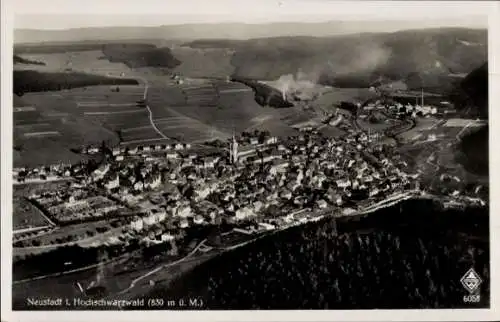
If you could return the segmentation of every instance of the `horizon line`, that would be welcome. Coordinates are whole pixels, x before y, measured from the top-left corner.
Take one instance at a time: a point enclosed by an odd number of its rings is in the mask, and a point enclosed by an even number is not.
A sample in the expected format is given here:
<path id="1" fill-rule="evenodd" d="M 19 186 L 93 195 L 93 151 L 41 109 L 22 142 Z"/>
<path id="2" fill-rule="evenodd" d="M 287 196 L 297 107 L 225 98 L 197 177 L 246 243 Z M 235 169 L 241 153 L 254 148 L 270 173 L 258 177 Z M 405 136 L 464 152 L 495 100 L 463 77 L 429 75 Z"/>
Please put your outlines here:
<path id="1" fill-rule="evenodd" d="M 258 23 L 236 22 L 211 22 L 189 23 L 168 24 L 152 25 L 111 25 L 91 26 L 87 26 L 64 28 L 13 28 L 13 31 L 44 31 L 48 32 L 53 31 L 66 31 L 86 29 L 96 29 L 119 28 L 125 29 L 126 28 L 151 28 L 174 27 L 179 26 L 202 25 L 224 25 L 230 24 L 249 25 L 253 26 L 262 25 L 287 24 L 302 24 L 306 25 L 323 24 L 339 22 L 346 22 L 344 21 L 307 22 L 282 21 L 284 22 L 266 22 Z M 444 25 L 426 26 L 419 28 L 411 27 L 388 31 L 353 31 L 353 33 L 370 33 L 391 32 L 420 29 L 418 30 L 447 28 L 460 29 L 488 30 L 488 26 L 465 26 L 442 24 Z M 388 22 L 397 22 L 403 20 L 392 20 Z M 377 22 L 375 21 L 365 20 L 364 22 Z"/>
<path id="2" fill-rule="evenodd" d="M 57 23 L 53 23 L 59 19 L 48 19 L 47 15 L 53 18 L 60 15 L 21 14 L 15 16 L 13 30 L 31 30 L 54 31 L 85 29 L 112 28 L 152 28 L 201 25 L 244 25 L 248 26 L 271 25 L 282 25 L 289 24 L 304 25 L 339 24 L 372 23 L 380 25 L 386 24 L 389 29 L 404 29 L 405 24 L 422 24 L 424 28 L 443 28 L 450 27 L 474 29 L 488 29 L 488 19 L 476 14 L 465 15 L 458 17 L 444 17 L 440 19 L 433 17 L 423 17 L 419 19 L 407 19 L 403 17 L 386 19 L 360 15 L 353 15 L 334 17 L 326 17 L 322 15 L 311 15 L 306 17 L 300 16 L 286 16 L 270 18 L 266 17 L 259 17 L 255 20 L 239 20 L 234 18 L 226 20 L 226 15 L 217 17 L 220 21 L 214 20 L 215 16 L 211 16 L 212 20 L 188 21 L 194 18 L 200 19 L 198 15 L 188 15 L 184 17 L 171 17 L 167 15 L 115 15 L 106 19 L 102 19 L 111 15 L 107 14 L 98 14 L 92 15 L 84 14 L 68 15 L 74 18 L 66 16 Z M 40 27 L 32 27 L 33 21 L 39 20 Z M 128 20 L 138 20 L 144 21 L 130 24 Z M 117 19 L 123 21 L 115 21 L 108 24 L 108 20 Z M 95 21 L 82 20 L 85 16 Z M 18 19 L 20 27 L 15 26 Z M 401 24 L 401 26 L 394 26 L 394 24 Z M 44 23 L 50 20 L 52 23 Z M 172 21 L 168 21 L 170 17 Z M 181 20 L 189 20 L 185 22 Z"/>

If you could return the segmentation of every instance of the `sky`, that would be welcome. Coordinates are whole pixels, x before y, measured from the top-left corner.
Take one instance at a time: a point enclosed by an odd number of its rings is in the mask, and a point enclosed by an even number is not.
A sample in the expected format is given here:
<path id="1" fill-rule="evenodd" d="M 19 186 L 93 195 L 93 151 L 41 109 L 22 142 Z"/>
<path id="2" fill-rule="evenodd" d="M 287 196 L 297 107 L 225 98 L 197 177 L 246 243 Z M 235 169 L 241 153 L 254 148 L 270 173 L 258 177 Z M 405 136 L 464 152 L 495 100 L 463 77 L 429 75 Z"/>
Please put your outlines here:
<path id="1" fill-rule="evenodd" d="M 440 2 L 436 1 L 402 1 L 376 2 L 368 1 L 292 0 L 241 0 L 140 0 L 53 0 L 49 1 L 27 0 L 8 0 L 14 19 L 14 28 L 43 29 L 62 29 L 86 27 L 117 26 L 152 26 L 197 23 L 241 22 L 248 23 L 291 22 L 315 22 L 341 20 L 378 20 L 420 20 L 425 25 L 427 20 L 442 21 L 444 26 L 453 25 L 476 28 L 487 28 L 487 15 L 493 2 L 455 1 Z"/>

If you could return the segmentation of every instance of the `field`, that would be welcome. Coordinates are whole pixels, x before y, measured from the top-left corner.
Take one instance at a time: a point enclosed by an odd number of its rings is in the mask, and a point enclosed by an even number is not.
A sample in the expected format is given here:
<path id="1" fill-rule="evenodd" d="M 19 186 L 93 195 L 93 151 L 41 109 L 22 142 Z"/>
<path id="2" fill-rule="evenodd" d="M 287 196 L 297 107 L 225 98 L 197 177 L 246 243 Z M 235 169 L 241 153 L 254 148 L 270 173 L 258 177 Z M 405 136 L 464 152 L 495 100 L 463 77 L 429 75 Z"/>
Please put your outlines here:
<path id="1" fill-rule="evenodd" d="M 372 123 L 366 120 L 358 120 L 357 122 L 362 129 L 367 130 L 369 129 L 374 132 L 380 132 L 385 130 L 395 125 L 395 122 L 389 119 L 384 119 L 386 120 L 380 120 L 382 121 L 376 123 Z"/>
<path id="2" fill-rule="evenodd" d="M 120 233 L 122 228 L 114 228 L 102 233 L 97 233 L 95 229 L 110 228 L 109 221 L 106 220 L 72 225 L 58 228 L 50 233 L 35 237 L 27 241 L 26 247 L 18 247 L 14 248 L 14 255 L 20 256 L 48 251 L 64 245 L 76 242 L 83 247 L 87 247 L 92 245 L 95 243 L 99 244 L 105 241 L 111 237 Z"/>
<path id="3" fill-rule="evenodd" d="M 146 108 L 137 106 L 137 101 L 143 98 L 144 86 L 120 85 L 118 93 L 115 86 L 91 86 L 54 92 L 32 93 L 26 94 L 15 102 L 22 106 L 14 106 L 14 144 L 17 148 L 14 158 L 14 166 L 46 164 L 60 162 L 76 162 L 82 157 L 70 151 L 71 148 L 78 148 L 83 145 L 94 144 L 99 144 L 103 141 L 112 146 L 117 145 L 120 141 L 131 142 L 161 137 L 150 125 L 149 114 Z M 127 130 L 143 126 L 142 129 Z"/>
<path id="4" fill-rule="evenodd" d="M 317 107 L 323 108 L 344 100 L 362 100 L 371 93 L 361 89 L 340 89 L 320 88 L 325 94 L 311 103 L 312 111 L 305 111 L 300 107 L 277 109 L 260 106 L 255 100 L 255 95 L 252 89 L 240 83 L 211 79 L 185 79 L 185 85 L 172 84 L 168 76 L 150 75 L 147 70 L 153 68 L 137 66 L 129 62 L 112 62 L 108 60 L 117 49 L 112 46 L 104 51 L 98 50 L 99 46 L 91 46 L 83 51 L 66 51 L 50 53 L 20 52 L 19 57 L 29 60 L 42 62 L 46 65 L 15 65 L 18 70 L 28 69 L 43 72 L 63 72 L 68 70 L 102 76 L 138 78 L 143 84 L 146 77 L 149 84 L 146 99 L 149 108 L 139 106 L 138 101 L 143 99 L 146 85 L 92 86 L 49 92 L 25 94 L 22 98 L 16 96 L 14 104 L 14 166 L 30 166 L 64 161 L 74 163 L 83 157 L 69 150 L 85 145 L 105 143 L 109 145 L 135 145 L 149 143 L 171 143 L 177 140 L 193 143 L 200 143 L 216 139 L 227 139 L 234 133 L 257 130 L 266 130 L 277 136 L 290 136 L 298 133 L 294 126 L 318 118 Z M 232 73 L 234 68 L 230 63 L 232 51 L 225 49 L 198 49 L 174 45 L 173 54 L 181 63 L 171 71 L 194 77 L 216 77 L 222 80 Z M 135 55 L 141 47 L 132 48 L 125 50 Z M 126 57 L 116 56 L 113 61 L 123 61 Z"/>
<path id="5" fill-rule="evenodd" d="M 436 134 L 437 137 L 445 133 L 440 133 L 440 129 L 439 125 L 441 120 L 431 117 L 427 118 L 417 118 L 416 127 L 397 136 L 404 141 L 412 141 L 417 139 L 421 139 L 425 140 L 429 134 Z"/>
<path id="6" fill-rule="evenodd" d="M 14 166 L 32 166 L 62 162 L 78 162 L 82 157 L 70 151 L 71 148 L 77 148 L 85 144 L 98 143 L 104 141 L 117 141 L 116 135 L 100 126 L 86 120 L 79 116 L 75 102 L 63 96 L 64 92 L 54 93 L 29 93 L 22 97 L 24 104 L 31 106 L 35 110 L 14 112 L 14 144 L 15 148 L 14 159 Z"/>
<path id="7" fill-rule="evenodd" d="M 458 119 L 448 119 L 444 125 L 442 126 L 449 127 L 466 127 L 464 126 L 471 127 L 477 127 L 483 125 L 484 122 L 478 121 L 480 120 L 465 119 L 459 118 L 461 119 L 456 118 Z"/>
<path id="8" fill-rule="evenodd" d="M 335 105 L 343 101 L 353 102 L 354 103 L 359 102 L 361 103 L 369 99 L 376 97 L 376 94 L 372 92 L 366 88 L 340 88 L 333 87 L 331 90 L 324 93 L 315 100 L 310 106 L 323 108 L 329 110 Z"/>
<path id="9" fill-rule="evenodd" d="M 123 63 L 117 62 L 111 62 L 107 59 L 102 51 L 98 50 L 94 50 L 90 51 L 81 51 L 58 53 L 36 54 L 20 54 L 19 57 L 30 60 L 43 62 L 46 65 L 39 65 L 35 66 L 31 65 L 22 66 L 16 65 L 16 69 L 26 69 L 47 72 L 60 72 L 69 70 L 82 72 L 105 76 L 124 77 L 133 76 L 132 70 Z"/>
<path id="10" fill-rule="evenodd" d="M 34 206 L 30 202 L 23 198 L 14 198 L 13 203 L 13 231 L 47 226 L 51 224 L 44 215 Z"/>
<path id="11" fill-rule="evenodd" d="M 232 74 L 234 70 L 234 66 L 230 63 L 233 51 L 225 49 L 196 49 L 194 48 L 177 46 L 177 47 L 172 48 L 172 54 L 181 61 L 180 65 L 173 69 L 173 71 L 192 77 L 225 77 Z"/>
<path id="12" fill-rule="evenodd" d="M 286 109 L 265 108 L 256 103 L 253 92 L 247 87 L 238 83 L 228 83 L 220 81 L 206 81 L 198 85 L 162 86 L 156 85 L 148 90 L 148 103 L 154 116 L 154 121 L 159 130 L 168 137 L 188 142 L 201 142 L 218 138 L 223 139 L 229 138 L 233 132 L 237 133 L 252 130 L 270 130 L 275 135 L 287 135 L 297 132 L 281 119 L 294 111 Z"/>

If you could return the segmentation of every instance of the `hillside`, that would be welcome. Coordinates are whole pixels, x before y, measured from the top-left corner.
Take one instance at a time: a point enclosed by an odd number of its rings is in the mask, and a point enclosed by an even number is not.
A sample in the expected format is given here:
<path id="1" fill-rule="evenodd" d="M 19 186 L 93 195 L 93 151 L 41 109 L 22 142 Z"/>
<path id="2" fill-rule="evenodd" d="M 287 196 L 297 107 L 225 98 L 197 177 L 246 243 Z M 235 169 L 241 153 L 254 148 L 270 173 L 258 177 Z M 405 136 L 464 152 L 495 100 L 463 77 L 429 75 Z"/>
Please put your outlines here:
<path id="1" fill-rule="evenodd" d="M 479 114 L 488 117 L 488 63 L 485 63 L 467 75 L 460 85 L 462 89 L 468 96 L 472 102 L 474 106 L 478 109 Z"/>
<path id="2" fill-rule="evenodd" d="M 457 160 L 462 163 L 466 170 L 477 175 L 488 176 L 489 172 L 489 128 L 487 125 L 463 137 L 459 145 Z"/>
<path id="3" fill-rule="evenodd" d="M 172 55 L 170 49 L 165 47 L 159 48 L 153 45 L 138 45 L 108 44 L 103 47 L 104 56 L 111 62 L 120 62 L 126 64 L 129 68 L 152 67 L 160 67 L 173 68 L 179 65 L 181 62 Z"/>
<path id="4" fill-rule="evenodd" d="M 14 55 L 13 58 L 13 63 L 16 64 L 35 65 L 39 65 L 43 66 L 47 65 L 43 62 L 37 61 L 35 61 L 23 58 L 17 55 Z"/>
<path id="5" fill-rule="evenodd" d="M 257 80 L 275 80 L 284 75 L 302 72 L 313 82 L 336 87 L 353 88 L 368 88 L 377 80 L 383 79 L 387 82 L 399 81 L 410 89 L 422 89 L 433 92 L 450 92 L 460 80 L 460 75 L 467 74 L 487 60 L 487 30 L 456 28 L 444 28 L 440 29 L 410 30 L 388 33 L 365 33 L 324 37 L 299 36 L 271 37 L 245 40 L 222 38 L 222 34 L 214 39 L 201 39 L 184 42 L 182 46 L 175 44 L 163 44 L 171 47 L 160 47 L 159 40 L 154 40 L 159 34 L 147 35 L 151 43 L 143 42 L 115 42 L 90 41 L 70 43 L 55 43 L 40 45 L 15 45 L 15 54 L 53 53 L 98 50 L 104 53 L 103 58 L 115 62 L 122 62 L 133 68 L 145 67 L 168 68 L 185 76 L 198 77 L 224 77 L 228 75 Z"/>
<path id="6" fill-rule="evenodd" d="M 462 110 L 466 114 L 472 117 L 488 118 L 488 63 L 485 63 L 474 70 L 465 77 L 457 86 L 452 96 L 452 98 L 457 108 Z M 466 170 L 477 175 L 487 176 L 489 172 L 489 127 L 487 125 L 477 130 L 465 135 L 460 142 L 457 156 L 458 161 L 463 164 Z"/>
<path id="7" fill-rule="evenodd" d="M 323 38 L 307 37 L 285 37 L 244 40 L 199 40 L 185 44 L 192 48 L 229 48 L 235 51 L 231 59 L 235 76 L 253 79 L 276 79 L 285 74 L 294 74 L 301 71 L 322 84 L 340 87 L 369 87 L 373 81 L 383 76 L 390 81 L 402 80 L 411 89 L 424 89 L 437 91 L 450 90 L 456 74 L 467 73 L 485 61 L 487 56 L 487 34 L 485 30 L 449 28 L 445 29 L 413 30 L 390 33 L 370 33 Z"/>
<path id="8" fill-rule="evenodd" d="M 154 67 L 176 68 L 181 62 L 172 55 L 170 48 L 166 47 L 158 47 L 154 44 L 143 43 L 115 42 L 104 43 L 98 42 L 82 42 L 80 43 L 57 43 L 38 45 L 40 44 L 20 45 L 16 45 L 14 49 L 16 56 L 24 54 L 53 54 L 74 52 L 99 51 L 103 51 L 103 59 L 107 59 L 111 62 L 122 63 L 126 64 L 129 68 Z"/>
<path id="9" fill-rule="evenodd" d="M 25 93 L 30 92 L 55 91 L 63 89 L 68 89 L 78 87 L 82 87 L 94 85 L 108 85 L 131 84 L 138 84 L 137 80 L 122 78 L 113 78 L 95 75 L 91 75 L 82 73 L 43 73 L 29 70 L 13 71 L 13 91 L 16 95 L 21 96 Z"/>
<path id="10" fill-rule="evenodd" d="M 305 36 L 326 37 L 338 35 L 353 34 L 367 31 L 376 32 L 392 32 L 403 29 L 412 29 L 433 28 L 445 26 L 456 27 L 466 25 L 468 21 L 472 25 L 476 25 L 477 17 L 464 17 L 459 20 L 450 20 L 400 21 L 396 20 L 372 21 L 332 21 L 312 23 L 300 23 L 290 22 L 259 24 L 229 23 L 193 24 L 172 25 L 149 27 L 105 27 L 81 28 L 62 30 L 48 30 L 18 29 L 14 30 L 14 43 L 67 42 L 120 40 L 153 39 L 174 39 L 187 40 L 220 38 L 221 39 L 243 39 L 290 36 Z"/>
<path id="11" fill-rule="evenodd" d="M 488 63 L 486 62 L 473 70 L 464 77 L 456 81 L 450 93 L 450 100 L 455 106 L 459 110 L 472 117 L 488 118 Z"/>
<path id="12" fill-rule="evenodd" d="M 258 82 L 238 77 L 232 77 L 232 81 L 241 83 L 249 87 L 254 91 L 255 95 L 255 99 L 258 104 L 262 106 L 268 106 L 278 108 L 283 108 L 292 107 L 293 104 L 284 99 L 283 93 L 277 89 L 265 84 Z"/>

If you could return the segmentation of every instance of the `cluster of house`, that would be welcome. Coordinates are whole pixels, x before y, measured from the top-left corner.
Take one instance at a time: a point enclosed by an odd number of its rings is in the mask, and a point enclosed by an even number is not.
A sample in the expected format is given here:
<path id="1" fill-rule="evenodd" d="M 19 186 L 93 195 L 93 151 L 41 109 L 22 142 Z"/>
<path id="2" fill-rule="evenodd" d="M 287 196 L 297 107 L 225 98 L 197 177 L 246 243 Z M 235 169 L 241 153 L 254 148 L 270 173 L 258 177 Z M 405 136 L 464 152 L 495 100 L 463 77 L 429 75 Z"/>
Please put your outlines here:
<path id="1" fill-rule="evenodd" d="M 130 193 L 139 193 L 145 190 L 153 190 L 159 187 L 162 182 L 162 175 L 159 168 L 150 163 L 131 163 L 112 164 L 108 163 L 104 163 L 94 170 L 90 177 L 90 182 L 104 188 L 108 191 L 118 192 L 120 196 L 126 196 Z"/>
<path id="2" fill-rule="evenodd" d="M 425 116 L 430 115 L 434 115 L 438 113 L 438 109 L 432 106 L 415 104 L 416 105 L 408 104 L 404 105 L 400 103 L 397 103 L 390 105 L 381 104 L 380 102 L 374 102 L 376 103 L 371 103 L 367 105 L 362 108 L 366 111 L 377 110 L 386 110 L 390 112 L 399 116 L 410 116 L 414 118 L 420 115 Z"/>
<path id="3" fill-rule="evenodd" d="M 67 178 L 71 177 L 72 173 L 72 164 L 67 164 L 62 163 L 46 166 L 42 166 L 29 168 L 27 167 L 13 168 L 13 179 L 14 183 L 30 183 L 51 181 L 58 180 L 62 178 Z"/>
<path id="4" fill-rule="evenodd" d="M 417 181 L 418 174 L 407 174 L 403 169 L 408 165 L 391 150 L 378 146 L 372 147 L 369 138 L 364 134 L 338 139 L 328 139 L 311 133 L 266 146 L 276 155 L 268 160 L 263 156 L 262 149 L 253 145 L 253 152 L 258 154 L 261 162 L 241 162 L 241 144 L 238 149 L 238 162 L 234 163 L 231 157 L 222 155 L 216 157 L 211 171 L 180 160 L 162 176 L 164 182 L 175 185 L 176 193 L 168 193 L 163 207 L 136 219 L 131 225 L 133 229 L 140 230 L 153 226 L 166 218 L 174 218 L 176 228 L 182 229 L 194 224 L 216 223 L 221 221 L 234 222 L 255 221 L 266 229 L 284 225 L 318 219 L 315 215 L 308 214 L 301 218 L 296 212 L 301 209 L 319 210 L 342 206 L 360 199 L 382 199 L 400 189 L 408 188 Z M 366 153 L 371 153 L 372 160 L 366 160 Z M 280 219 L 274 217 L 283 211 Z"/>
<path id="5" fill-rule="evenodd" d="M 259 233 L 265 231 L 273 231 L 271 230 L 286 228 L 303 224 L 304 223 L 318 221 L 322 219 L 325 215 L 320 213 L 314 212 L 307 208 L 298 210 L 292 210 L 285 208 L 277 212 L 275 216 L 263 218 L 262 221 L 255 224 L 250 224 L 245 227 L 239 228 L 235 228 L 234 230 L 241 233 L 246 234 L 252 234 Z"/>
<path id="6" fill-rule="evenodd" d="M 30 198 L 35 201 L 49 213 L 51 218 L 60 223 L 68 222 L 94 220 L 98 220 L 125 210 L 126 209 L 115 202 L 103 196 L 97 195 L 86 189 L 80 188 L 69 189 L 44 192 L 31 195 Z"/>
<path id="7" fill-rule="evenodd" d="M 187 150 L 191 148 L 191 143 L 173 143 L 171 144 L 163 143 L 156 144 L 128 146 L 125 145 L 113 147 L 110 152 L 117 161 L 122 161 L 126 155 L 137 155 L 141 156 L 145 154 L 149 154 L 153 152 L 167 153 L 167 158 L 169 154 L 176 155 L 176 151 L 182 151 Z M 82 153 L 91 155 L 98 154 L 103 152 L 103 146 L 87 146 L 82 149 Z"/>
<path id="8" fill-rule="evenodd" d="M 81 179 L 72 183 L 70 189 L 32 196 L 59 221 L 99 218 L 125 210 L 113 200 L 120 199 L 141 214 L 130 221 L 129 229 L 161 241 L 167 241 L 177 236 L 175 232 L 193 225 L 218 224 L 224 221 L 230 223 L 253 223 L 259 229 L 271 230 L 283 226 L 319 219 L 315 212 L 343 207 L 361 200 L 383 198 L 399 189 L 408 188 L 419 176 L 405 173 L 406 165 L 392 149 L 373 144 L 370 137 L 365 134 L 353 133 L 339 139 L 327 138 L 314 130 L 283 140 L 270 136 L 233 138 L 228 148 L 205 156 L 186 149 L 186 145 L 173 147 L 178 157 L 170 160 L 163 155 L 147 158 L 107 159 L 89 175 L 83 175 L 81 167 L 73 167 L 70 172 Z M 89 192 L 88 186 L 100 187 L 104 193 L 113 196 L 112 200 Z M 163 196 L 152 204 L 148 199 L 158 191 Z M 115 157 L 131 150 L 112 150 Z M 169 223 L 169 229 L 160 228 L 165 221 Z M 301 213 L 304 208 L 311 211 Z M 152 151 L 161 151 L 155 147 Z"/>

